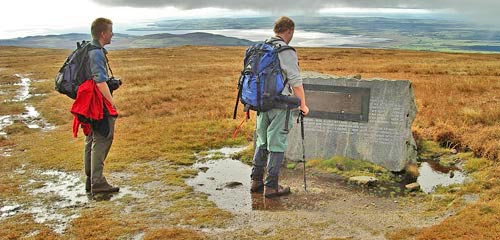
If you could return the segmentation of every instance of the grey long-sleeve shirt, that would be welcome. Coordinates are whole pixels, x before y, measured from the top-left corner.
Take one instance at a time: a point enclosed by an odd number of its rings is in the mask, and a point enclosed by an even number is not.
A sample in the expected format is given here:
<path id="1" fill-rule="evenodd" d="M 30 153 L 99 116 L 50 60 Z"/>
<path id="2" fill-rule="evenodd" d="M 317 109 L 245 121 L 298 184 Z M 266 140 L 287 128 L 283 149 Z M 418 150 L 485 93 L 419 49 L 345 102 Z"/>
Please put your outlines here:
<path id="1" fill-rule="evenodd" d="M 292 87 L 298 87 L 302 85 L 302 79 L 298 62 L 298 57 L 295 51 L 291 50 L 286 50 L 279 53 L 280 65 L 284 79 L 289 79 L 287 84 L 282 92 L 283 95 L 290 95 L 294 93 Z M 279 38 L 275 37 L 271 37 L 270 40 L 278 40 L 273 43 L 275 44 L 279 44 L 286 47 L 287 44 Z"/>

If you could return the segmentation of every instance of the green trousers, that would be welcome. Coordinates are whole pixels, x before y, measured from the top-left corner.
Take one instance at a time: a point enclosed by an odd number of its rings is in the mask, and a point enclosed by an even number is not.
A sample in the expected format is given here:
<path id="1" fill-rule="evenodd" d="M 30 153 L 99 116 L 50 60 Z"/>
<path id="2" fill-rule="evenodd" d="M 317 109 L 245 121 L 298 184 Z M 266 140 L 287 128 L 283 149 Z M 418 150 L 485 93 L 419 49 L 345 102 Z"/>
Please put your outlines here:
<path id="1" fill-rule="evenodd" d="M 284 109 L 272 109 L 266 112 L 260 112 L 257 117 L 256 136 L 257 134 L 256 148 L 265 149 L 270 152 L 285 152 L 288 142 L 287 138 L 289 133 L 285 131 L 285 126 L 287 111 Z M 288 111 L 289 117 L 288 125 L 288 129 L 291 129 L 293 125 L 291 111 Z"/>

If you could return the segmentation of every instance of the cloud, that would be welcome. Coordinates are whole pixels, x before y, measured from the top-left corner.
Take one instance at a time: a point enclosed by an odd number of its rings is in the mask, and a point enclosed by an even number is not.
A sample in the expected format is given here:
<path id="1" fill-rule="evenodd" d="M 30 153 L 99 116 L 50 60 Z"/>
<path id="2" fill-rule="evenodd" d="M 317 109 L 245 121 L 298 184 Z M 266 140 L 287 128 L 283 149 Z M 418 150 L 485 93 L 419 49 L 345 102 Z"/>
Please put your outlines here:
<path id="1" fill-rule="evenodd" d="M 273 1 L 265 0 L 239 0 L 235 1 L 227 0 L 145 0 L 141 1 L 133 0 L 91 0 L 97 3 L 109 6 L 125 6 L 143 8 L 168 7 L 173 7 L 184 10 L 198 9 L 212 7 L 239 10 L 252 10 L 284 13 L 301 11 L 306 12 L 316 11 L 325 8 L 333 8 L 337 7 L 352 8 L 400 8 L 419 9 L 438 10 L 436 11 L 447 10 L 453 12 L 461 16 L 474 20 L 485 22 L 497 20 L 499 19 L 498 9 L 500 9 L 500 1 L 496 0 L 476 0 L 472 1 L 468 0 L 299 0 L 289 1 L 277 0 Z"/>
<path id="2" fill-rule="evenodd" d="M 145 0 L 141 1 L 133 0 L 91 0 L 97 3 L 110 6 L 118 6 L 141 7 L 145 8 L 158 7 L 174 7 L 185 10 L 204 8 L 212 7 L 219 8 L 250 10 L 278 10 L 276 9 L 293 10 L 300 9 L 306 6 L 313 9 L 319 9 L 324 6 L 324 3 L 329 1 L 307 0 L 297 0 L 288 2 L 284 1 L 274 1 L 252 0 L 240 0 L 236 1 L 220 0 Z"/>
<path id="3" fill-rule="evenodd" d="M 328 7 L 346 7 L 369 8 L 411 8 L 434 9 L 476 10 L 495 10 L 500 4 L 497 0 L 477 0 L 473 1 L 467 0 L 437 0 L 433 1 L 427 0 L 305 0 L 283 1 L 255 0 L 240 0 L 236 1 L 222 0 L 144 0 L 140 1 L 134 0 L 92 0 L 97 3 L 110 6 L 124 6 L 150 8 L 151 7 L 175 7 L 181 9 L 194 9 L 212 7 L 234 9 L 266 10 L 273 9 L 318 9 Z"/>

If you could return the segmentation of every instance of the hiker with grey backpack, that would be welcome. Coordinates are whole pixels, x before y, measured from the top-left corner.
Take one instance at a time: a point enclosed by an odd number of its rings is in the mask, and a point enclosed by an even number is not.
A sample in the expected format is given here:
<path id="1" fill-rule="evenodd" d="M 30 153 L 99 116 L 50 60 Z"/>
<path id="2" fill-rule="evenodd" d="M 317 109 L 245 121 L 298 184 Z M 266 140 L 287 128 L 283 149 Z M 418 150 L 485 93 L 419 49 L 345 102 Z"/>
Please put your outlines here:
<path id="1" fill-rule="evenodd" d="M 55 79 L 55 90 L 75 100 L 70 111 L 74 115 L 73 128 L 73 136 L 77 136 L 78 130 L 81 126 L 85 135 L 84 160 L 86 179 L 85 191 L 91 193 L 111 193 L 119 191 L 119 187 L 110 185 L 103 174 L 105 160 L 113 143 L 115 122 L 118 115 L 112 93 L 120 87 L 121 80 L 114 78 L 107 56 L 107 50 L 103 47 L 111 42 L 113 35 L 112 21 L 105 18 L 96 18 L 92 24 L 91 31 L 93 40 L 77 43 L 77 49 L 70 54 L 59 71 Z M 108 68 L 111 75 L 109 77 Z"/>
<path id="2" fill-rule="evenodd" d="M 266 198 L 270 198 L 290 194 L 290 187 L 279 185 L 279 177 L 280 169 L 284 159 L 287 142 L 288 132 L 292 125 L 291 111 L 299 107 L 302 115 L 308 115 L 309 109 L 306 104 L 305 95 L 296 52 L 292 47 L 288 46 L 293 37 L 295 24 L 289 17 L 282 16 L 276 20 L 273 31 L 276 35 L 263 42 L 249 47 L 246 51 L 242 73 L 238 85 L 239 91 L 234 113 L 236 118 L 238 99 L 243 103 L 247 119 L 249 115 L 249 110 L 257 111 L 256 141 L 251 178 L 251 193 L 263 193 Z M 264 180 L 264 171 L 266 175 Z"/>

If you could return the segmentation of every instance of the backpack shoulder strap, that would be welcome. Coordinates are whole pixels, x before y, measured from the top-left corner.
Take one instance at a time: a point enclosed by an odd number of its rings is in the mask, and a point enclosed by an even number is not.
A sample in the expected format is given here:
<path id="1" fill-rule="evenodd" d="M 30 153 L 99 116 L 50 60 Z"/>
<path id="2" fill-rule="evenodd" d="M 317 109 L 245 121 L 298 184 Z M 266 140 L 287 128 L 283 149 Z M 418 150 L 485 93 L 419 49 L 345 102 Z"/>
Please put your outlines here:
<path id="1" fill-rule="evenodd" d="M 295 52 L 296 52 L 295 48 L 292 47 L 288 45 L 282 45 L 278 43 L 274 43 L 277 41 L 283 41 L 280 39 L 274 39 L 270 41 L 267 41 L 266 39 L 266 43 L 268 43 L 272 44 L 278 54 L 284 51 L 288 50 L 292 50 Z M 289 78 L 286 78 L 283 83 L 283 84 L 285 87 L 288 83 Z M 287 121 L 288 123 L 288 120 Z M 287 130 L 287 127 L 286 128 Z"/>
<path id="2" fill-rule="evenodd" d="M 286 50 L 292 50 L 296 52 L 295 48 L 292 47 L 287 45 L 282 46 L 278 47 L 278 50 L 277 48 L 278 53 Z"/>
<path id="3" fill-rule="evenodd" d="M 279 41 L 283 41 L 284 40 L 277 38 L 279 39 L 267 39 L 265 42 L 265 43 L 273 45 L 277 51 L 279 53 L 286 50 L 291 50 L 296 51 L 295 48 L 292 47 L 288 45 L 283 45 L 275 42 Z"/>
<path id="4" fill-rule="evenodd" d="M 89 42 L 87 46 L 84 47 L 87 47 L 87 51 L 89 51 L 98 49 L 102 49 L 104 48 L 100 47 L 94 45 Z"/>

